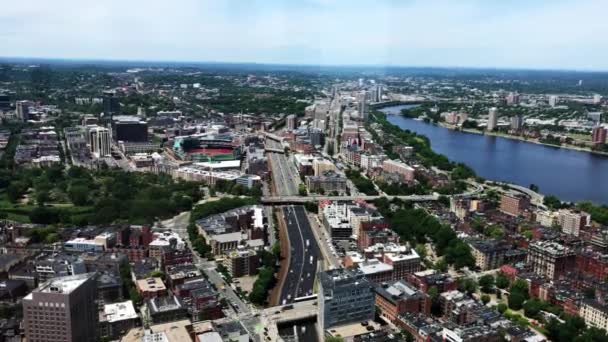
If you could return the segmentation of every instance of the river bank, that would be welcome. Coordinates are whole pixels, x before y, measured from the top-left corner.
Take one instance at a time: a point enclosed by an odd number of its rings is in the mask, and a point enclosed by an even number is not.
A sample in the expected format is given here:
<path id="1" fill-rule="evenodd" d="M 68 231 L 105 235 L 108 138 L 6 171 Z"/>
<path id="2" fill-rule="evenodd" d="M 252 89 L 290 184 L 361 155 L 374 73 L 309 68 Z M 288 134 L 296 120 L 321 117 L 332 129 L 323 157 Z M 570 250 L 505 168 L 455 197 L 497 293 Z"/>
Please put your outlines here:
<path id="1" fill-rule="evenodd" d="M 537 139 L 528 139 L 524 137 L 513 135 L 497 132 L 491 132 L 468 128 L 461 128 L 447 123 L 439 122 L 438 125 L 451 130 L 482 135 L 501 137 L 503 138 L 520 141 L 541 145 L 549 147 L 560 148 L 572 150 L 605 156 L 608 156 L 608 152 L 595 151 L 589 148 L 585 148 L 578 146 L 565 144 L 559 145 L 555 145 L 541 142 Z"/>

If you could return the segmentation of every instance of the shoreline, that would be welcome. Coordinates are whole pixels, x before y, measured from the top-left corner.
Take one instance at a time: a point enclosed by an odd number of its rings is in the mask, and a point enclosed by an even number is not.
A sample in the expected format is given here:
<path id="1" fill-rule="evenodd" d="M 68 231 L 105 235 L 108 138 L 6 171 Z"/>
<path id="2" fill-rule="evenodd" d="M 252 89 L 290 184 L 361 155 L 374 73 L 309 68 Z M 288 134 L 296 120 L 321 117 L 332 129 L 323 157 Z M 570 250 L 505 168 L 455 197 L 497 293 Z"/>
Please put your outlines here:
<path id="1" fill-rule="evenodd" d="M 437 123 L 437 125 L 451 130 L 458 131 L 475 134 L 492 136 L 497 137 L 501 137 L 507 139 L 521 141 L 549 147 L 559 148 L 588 153 L 608 157 L 608 152 L 594 151 L 588 148 L 584 148 L 576 146 L 568 145 L 555 145 L 541 142 L 537 140 L 532 140 L 523 138 L 523 137 L 500 133 L 483 131 L 469 128 L 467 129 L 461 128 L 456 130 L 456 126 L 440 122 Z"/>

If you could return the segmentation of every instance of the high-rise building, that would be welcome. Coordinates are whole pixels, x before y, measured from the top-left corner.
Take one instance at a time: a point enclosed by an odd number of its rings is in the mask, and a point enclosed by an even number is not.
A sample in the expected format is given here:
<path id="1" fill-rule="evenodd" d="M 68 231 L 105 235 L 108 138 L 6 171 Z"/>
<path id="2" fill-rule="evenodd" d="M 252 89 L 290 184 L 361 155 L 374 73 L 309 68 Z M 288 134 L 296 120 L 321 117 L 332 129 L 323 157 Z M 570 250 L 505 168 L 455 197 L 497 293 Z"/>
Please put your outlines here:
<path id="1" fill-rule="evenodd" d="M 23 122 L 27 122 L 29 119 L 29 112 L 30 102 L 26 100 L 21 100 L 23 101 L 17 101 L 16 104 L 16 109 L 17 117 Z"/>
<path id="2" fill-rule="evenodd" d="M 372 98 L 374 102 L 381 102 L 382 100 L 382 95 L 383 89 L 381 85 L 377 85 L 374 89 Z"/>
<path id="3" fill-rule="evenodd" d="M 97 126 L 88 128 L 87 138 L 88 136 L 88 143 L 92 154 L 97 158 L 105 157 L 110 155 L 111 151 L 111 134 L 108 128 Z"/>
<path id="4" fill-rule="evenodd" d="M 511 118 L 511 129 L 516 131 L 520 130 L 523 126 L 523 117 L 520 115 L 516 115 L 512 117 Z"/>
<path id="5" fill-rule="evenodd" d="M 513 216 L 517 216 L 522 215 L 524 211 L 528 209 L 530 205 L 530 199 L 528 196 L 517 194 L 502 194 L 500 204 L 499 210 L 505 213 Z"/>
<path id="6" fill-rule="evenodd" d="M 358 94 L 358 99 L 357 97 L 358 103 L 358 108 L 359 116 L 363 121 L 367 121 L 369 112 L 367 101 L 367 92 L 363 91 Z"/>
<path id="7" fill-rule="evenodd" d="M 607 134 L 606 130 L 603 126 L 599 125 L 595 127 L 594 127 L 592 131 L 592 143 L 595 144 L 605 144 L 606 142 L 606 138 Z"/>
<path id="8" fill-rule="evenodd" d="M 364 275 L 361 271 L 354 269 L 335 269 L 328 271 L 319 273 L 319 311 L 318 318 L 320 330 L 324 331 L 331 327 L 374 319 L 375 311 L 375 296 L 374 285 L 366 279 Z"/>
<path id="9" fill-rule="evenodd" d="M 98 341 L 96 336 L 98 317 L 98 311 L 96 301 L 96 284 L 94 272 L 71 276 L 54 278 L 42 284 L 23 299 L 23 323 L 26 337 L 29 342 L 69 341 Z"/>
<path id="10" fill-rule="evenodd" d="M 110 118 L 120 113 L 120 105 L 119 100 L 115 91 L 111 90 L 108 90 L 103 92 L 102 102 L 103 106 L 104 117 L 108 117 Z"/>
<path id="11" fill-rule="evenodd" d="M 597 94 L 595 94 L 593 98 L 593 104 L 599 104 L 601 103 L 603 98 L 602 97 L 601 95 Z"/>
<path id="12" fill-rule="evenodd" d="M 114 116 L 112 122 L 112 130 L 114 141 L 133 142 L 148 142 L 148 127 L 147 122 L 136 116 L 125 115 Z"/>
<path id="13" fill-rule="evenodd" d="M 487 128 L 488 131 L 491 131 L 495 129 L 497 125 L 498 115 L 498 109 L 495 107 L 493 107 L 489 109 L 488 119 Z"/>
<path id="14" fill-rule="evenodd" d="M 297 119 L 296 115 L 292 114 L 286 117 L 286 126 L 288 130 L 295 130 L 297 127 Z"/>
<path id="15" fill-rule="evenodd" d="M 554 95 L 550 95 L 548 100 L 549 106 L 554 107 L 556 106 L 559 100 L 558 96 Z"/>
<path id="16" fill-rule="evenodd" d="M 515 105 L 519 104 L 520 98 L 519 94 L 515 92 L 516 93 L 512 92 L 511 93 L 510 92 L 506 98 L 506 101 L 507 105 Z"/>

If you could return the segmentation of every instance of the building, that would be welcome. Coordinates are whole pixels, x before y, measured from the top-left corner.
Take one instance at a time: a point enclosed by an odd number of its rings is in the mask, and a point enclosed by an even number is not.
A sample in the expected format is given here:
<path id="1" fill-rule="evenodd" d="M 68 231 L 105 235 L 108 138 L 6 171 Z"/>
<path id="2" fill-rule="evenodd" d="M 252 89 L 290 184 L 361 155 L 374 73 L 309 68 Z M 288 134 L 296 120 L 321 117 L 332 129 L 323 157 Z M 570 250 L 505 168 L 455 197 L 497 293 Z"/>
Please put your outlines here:
<path id="1" fill-rule="evenodd" d="M 608 307 L 595 301 L 587 300 L 582 303 L 579 311 L 579 315 L 584 319 L 585 323 L 589 326 L 594 327 L 605 330 L 608 330 Z"/>
<path id="2" fill-rule="evenodd" d="M 440 273 L 433 269 L 429 269 L 424 271 L 416 272 L 407 276 L 407 282 L 415 287 L 425 293 L 432 287 L 436 287 L 439 293 L 456 290 L 457 288 L 457 283 L 455 279 L 448 273 Z"/>
<path id="3" fill-rule="evenodd" d="M 140 320 L 139 316 L 136 312 L 132 301 L 124 301 L 126 302 L 121 302 L 104 305 L 103 311 L 99 312 L 99 332 L 98 336 L 101 338 L 105 338 L 114 340 L 127 333 L 131 329 L 137 326 Z"/>
<path id="4" fill-rule="evenodd" d="M 10 110 L 11 106 L 10 105 L 11 97 L 9 93 L 0 93 L 0 111 L 6 111 Z"/>
<path id="5" fill-rule="evenodd" d="M 375 313 L 375 294 L 373 285 L 364 277 L 363 273 L 355 270 L 341 269 L 337 269 L 319 273 L 319 279 L 318 302 L 319 310 L 318 319 L 320 330 L 323 331 L 331 327 L 341 325 L 369 320 L 373 320 Z"/>
<path id="6" fill-rule="evenodd" d="M 288 115 L 285 120 L 286 120 L 286 128 L 291 131 L 295 130 L 298 126 L 298 121 L 296 115 L 292 114 L 290 115 Z"/>
<path id="7" fill-rule="evenodd" d="M 144 299 L 159 297 L 163 296 L 167 293 L 167 289 L 164 283 L 160 277 L 141 279 L 136 281 L 136 286 L 139 293 Z"/>
<path id="8" fill-rule="evenodd" d="M 347 179 L 343 176 L 338 174 L 334 171 L 325 171 L 322 175 L 318 176 L 306 176 L 305 178 L 307 187 L 310 192 L 314 193 L 318 193 L 329 194 L 336 193 L 339 195 L 346 193 L 347 189 Z"/>
<path id="9" fill-rule="evenodd" d="M 132 142 L 148 142 L 148 127 L 147 122 L 136 116 L 121 115 L 113 117 L 112 125 L 113 127 L 112 131 L 115 141 Z"/>
<path id="10" fill-rule="evenodd" d="M 312 161 L 313 175 L 316 176 L 320 176 L 324 174 L 324 172 L 329 171 L 336 171 L 336 167 L 334 163 L 328 160 L 324 159 L 315 159 Z"/>
<path id="11" fill-rule="evenodd" d="M 554 280 L 559 278 L 574 268 L 576 260 L 575 252 L 564 246 L 556 242 L 548 241 L 538 241 L 530 244 L 528 248 L 527 262 L 535 273 L 541 276 Z"/>
<path id="12" fill-rule="evenodd" d="M 414 181 L 415 172 L 414 168 L 413 168 L 406 164 L 398 161 L 390 160 L 384 160 L 382 163 L 382 168 L 384 172 L 398 174 L 402 176 L 404 180 L 409 182 Z"/>
<path id="13" fill-rule="evenodd" d="M 397 317 L 405 313 L 420 313 L 428 316 L 430 314 L 431 300 L 427 295 L 408 284 L 402 281 L 395 281 L 397 282 L 384 283 L 376 287 L 376 305 L 381 311 L 381 316 L 391 322 L 395 322 Z"/>
<path id="14" fill-rule="evenodd" d="M 472 254 L 475 259 L 475 266 L 484 271 L 496 269 L 504 264 L 505 255 L 511 248 L 506 244 L 500 241 L 494 240 L 475 240 L 469 242 Z"/>
<path id="15" fill-rule="evenodd" d="M 518 131 L 522 129 L 524 120 L 523 121 L 523 117 L 520 115 L 516 115 L 511 117 L 511 130 Z"/>
<path id="16" fill-rule="evenodd" d="M 555 95 L 550 95 L 548 99 L 548 102 L 549 106 L 554 107 L 556 106 L 559 100 L 559 97 Z"/>
<path id="17" fill-rule="evenodd" d="M 579 237 L 580 230 L 591 223 L 591 219 L 590 215 L 584 212 L 561 209 L 558 213 L 558 223 L 561 227 L 563 233 Z"/>
<path id="18" fill-rule="evenodd" d="M 517 216 L 521 215 L 524 211 L 528 209 L 530 205 L 530 199 L 528 196 L 517 194 L 503 194 L 501 197 L 500 207 L 500 211 L 513 216 Z"/>
<path id="19" fill-rule="evenodd" d="M 23 298 L 23 324 L 26 338 L 30 342 L 65 341 L 86 341 L 97 342 L 96 334 L 97 330 L 98 314 L 96 302 L 96 287 L 93 273 L 72 276 L 55 278 L 44 283 L 32 292 Z"/>
<path id="20" fill-rule="evenodd" d="M 17 118 L 23 122 L 27 122 L 29 120 L 30 106 L 30 102 L 26 100 L 21 100 L 23 101 L 17 101 L 16 104 L 16 112 Z"/>
<path id="21" fill-rule="evenodd" d="M 606 142 L 606 138 L 607 134 L 606 132 L 606 128 L 600 125 L 593 127 L 592 134 L 592 143 L 595 145 L 601 144 L 605 144 Z"/>
<path id="22" fill-rule="evenodd" d="M 111 118 L 115 115 L 119 114 L 121 110 L 119 100 L 115 91 L 111 90 L 106 90 L 108 91 L 103 91 L 102 98 L 103 112 L 105 117 Z"/>
<path id="23" fill-rule="evenodd" d="M 369 113 L 369 107 L 367 103 L 367 93 L 364 91 L 359 93 L 357 97 L 358 105 L 359 118 L 363 121 L 367 121 Z"/>
<path id="24" fill-rule="evenodd" d="M 258 269 L 261 265 L 260 258 L 255 250 L 245 249 L 239 249 L 226 252 L 223 262 L 224 266 L 226 267 L 233 278 L 253 275 L 257 274 Z"/>
<path id="25" fill-rule="evenodd" d="M 80 237 L 69 240 L 64 243 L 64 247 L 66 251 L 85 252 L 100 252 L 104 251 L 104 243 L 100 242 L 93 239 L 88 239 Z"/>
<path id="26" fill-rule="evenodd" d="M 100 158 L 109 156 L 111 152 L 111 134 L 108 128 L 98 126 L 94 126 L 87 129 L 88 144 L 92 154 L 97 158 Z"/>
<path id="27" fill-rule="evenodd" d="M 497 127 L 498 117 L 498 109 L 495 107 L 493 107 L 489 109 L 488 117 L 487 128 L 488 131 L 492 131 Z"/>
<path id="28" fill-rule="evenodd" d="M 177 321 L 187 318 L 187 310 L 179 298 L 172 295 L 171 296 L 159 297 L 148 299 L 146 302 L 146 307 L 149 318 L 154 324 Z"/>
<path id="29" fill-rule="evenodd" d="M 520 96 L 518 93 L 514 92 L 510 92 L 506 98 L 506 101 L 507 105 L 515 105 L 519 104 L 520 100 Z"/>

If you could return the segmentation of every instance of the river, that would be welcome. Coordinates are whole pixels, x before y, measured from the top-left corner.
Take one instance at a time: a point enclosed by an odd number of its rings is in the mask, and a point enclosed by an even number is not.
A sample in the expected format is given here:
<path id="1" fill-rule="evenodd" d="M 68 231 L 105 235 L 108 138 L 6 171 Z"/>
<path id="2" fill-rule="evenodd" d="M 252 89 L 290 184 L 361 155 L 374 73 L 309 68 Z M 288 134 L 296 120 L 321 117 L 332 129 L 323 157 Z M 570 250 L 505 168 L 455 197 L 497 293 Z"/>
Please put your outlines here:
<path id="1" fill-rule="evenodd" d="M 405 117 L 399 115 L 402 108 L 410 108 L 414 105 L 401 105 L 380 109 L 385 113 L 394 115 L 387 115 L 388 121 L 403 129 L 407 129 L 426 136 L 430 139 L 433 150 L 446 156 L 453 161 L 462 162 L 474 169 L 477 174 L 489 180 L 504 181 L 528 187 L 531 183 L 538 185 L 541 193 L 554 195 L 565 201 L 589 201 L 608 205 L 608 157 L 584 152 L 536 144 L 528 142 L 499 137 L 457 131 Z"/>

